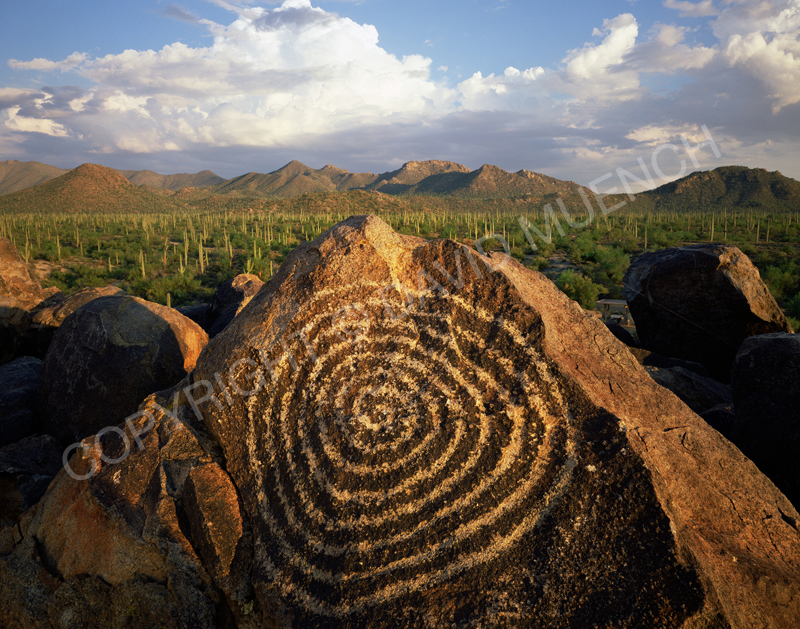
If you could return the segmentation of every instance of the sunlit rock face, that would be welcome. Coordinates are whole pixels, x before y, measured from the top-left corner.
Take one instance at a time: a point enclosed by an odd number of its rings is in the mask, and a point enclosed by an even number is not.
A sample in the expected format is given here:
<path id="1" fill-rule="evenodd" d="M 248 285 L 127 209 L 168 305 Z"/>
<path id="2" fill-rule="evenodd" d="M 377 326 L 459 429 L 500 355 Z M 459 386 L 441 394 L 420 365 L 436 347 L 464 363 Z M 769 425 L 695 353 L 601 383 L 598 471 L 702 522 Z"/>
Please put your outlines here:
<path id="1" fill-rule="evenodd" d="M 678 626 L 698 614 L 721 613 L 705 594 L 706 566 L 687 561 L 686 547 L 692 545 L 683 510 L 709 492 L 717 497 L 697 508 L 731 510 L 715 486 L 724 481 L 711 464 L 720 455 L 755 473 L 740 454 L 673 396 L 656 385 L 600 322 L 589 319 L 547 280 L 500 255 L 487 258 L 447 240 L 433 243 L 398 235 L 376 217 L 353 217 L 293 253 L 275 277 L 202 354 L 190 379 L 205 423 L 220 444 L 255 531 L 254 588 L 263 611 L 281 626 L 440 626 L 459 625 L 570 626 L 613 623 L 623 626 Z M 678 435 L 689 435 L 708 468 L 700 471 Z M 662 478 L 662 467 L 689 465 L 685 478 Z"/>

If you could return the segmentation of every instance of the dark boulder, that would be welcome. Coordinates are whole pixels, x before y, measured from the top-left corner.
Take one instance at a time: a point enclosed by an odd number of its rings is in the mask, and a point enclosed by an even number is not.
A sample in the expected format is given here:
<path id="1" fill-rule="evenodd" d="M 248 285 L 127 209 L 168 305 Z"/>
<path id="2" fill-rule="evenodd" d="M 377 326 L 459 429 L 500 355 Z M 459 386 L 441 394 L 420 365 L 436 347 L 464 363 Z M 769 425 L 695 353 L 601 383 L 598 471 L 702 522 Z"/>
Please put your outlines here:
<path id="1" fill-rule="evenodd" d="M 207 322 L 209 305 L 207 304 L 195 304 L 197 305 L 192 305 L 177 307 L 176 310 L 184 316 L 190 319 L 196 323 L 207 332 L 208 328 Z"/>
<path id="2" fill-rule="evenodd" d="M 679 367 L 697 374 L 704 377 L 709 377 L 708 370 L 700 363 L 662 356 L 654 352 L 639 348 L 629 348 L 629 350 L 634 356 L 639 364 L 645 367 L 651 367 L 665 369 Z"/>
<path id="3" fill-rule="evenodd" d="M 750 260 L 736 247 L 719 244 L 699 244 L 647 253 L 636 258 L 627 271 L 624 280 L 626 299 L 635 322 L 639 339 L 643 347 L 662 355 L 701 363 L 708 369 L 711 377 L 721 382 L 730 382 L 730 372 L 737 351 L 745 337 L 774 332 L 792 332 L 791 327 Z"/>
<path id="4" fill-rule="evenodd" d="M 775 333 L 750 337 L 744 341 L 736 357 L 732 375 L 732 386 L 738 432 L 735 442 L 783 492 L 796 506 L 800 505 L 800 335 Z"/>
<path id="5" fill-rule="evenodd" d="M 639 343 L 628 330 L 617 322 L 612 320 L 605 323 L 606 326 L 613 335 L 627 346 L 631 348 L 639 348 L 641 347 Z"/>
<path id="6" fill-rule="evenodd" d="M 701 413 L 700 416 L 711 426 L 727 438 L 733 441 L 736 437 L 736 416 L 733 403 L 724 403 L 713 407 Z"/>
<path id="7" fill-rule="evenodd" d="M 39 501 L 50 483 L 62 467 L 62 446 L 50 435 L 38 435 L 26 438 L 16 443 L 0 448 L 0 527 L 6 527 L 17 523 L 24 512 Z"/>
<path id="8" fill-rule="evenodd" d="M 67 316 L 82 306 L 99 297 L 118 295 L 125 295 L 125 291 L 115 286 L 106 286 L 104 287 L 92 287 L 81 290 L 68 297 L 61 294 L 49 304 L 50 300 L 39 305 L 31 314 L 30 333 L 36 337 L 38 351 L 37 355 L 44 356 L 53 338 L 55 332 Z"/>
<path id="9" fill-rule="evenodd" d="M 196 359 L 207 342 L 207 335 L 200 327 L 173 309 L 130 296 L 108 296 L 93 299 L 66 317 L 56 332 L 44 360 L 40 382 L 40 409 L 46 431 L 67 443 L 80 440 L 106 427 L 115 425 L 134 412 L 143 398 L 153 392 L 168 388 L 181 380 L 194 366 Z"/>
<path id="10" fill-rule="evenodd" d="M 240 274 L 220 285 L 213 297 L 209 306 L 206 317 L 207 330 L 210 338 L 213 338 L 224 330 L 234 318 L 250 301 L 259 291 L 264 284 L 257 276 L 249 274 Z"/>
<path id="11" fill-rule="evenodd" d="M 37 412 L 39 378 L 42 367 L 42 361 L 34 357 L 21 357 L 0 366 L 0 447 L 13 443 L 37 432 L 41 427 Z"/>

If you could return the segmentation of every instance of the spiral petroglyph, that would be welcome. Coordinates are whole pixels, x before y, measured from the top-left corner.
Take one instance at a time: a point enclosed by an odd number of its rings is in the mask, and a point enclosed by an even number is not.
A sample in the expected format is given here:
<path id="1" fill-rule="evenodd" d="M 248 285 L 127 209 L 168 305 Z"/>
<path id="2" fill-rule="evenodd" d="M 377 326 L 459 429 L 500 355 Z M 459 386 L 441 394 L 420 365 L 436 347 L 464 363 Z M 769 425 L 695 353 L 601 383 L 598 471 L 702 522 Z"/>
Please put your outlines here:
<path id="1" fill-rule="evenodd" d="M 353 217 L 289 256 L 280 271 L 207 348 L 183 391 L 191 390 L 193 412 L 220 445 L 253 533 L 243 536 L 242 550 L 251 542 L 253 597 L 274 626 L 343 629 L 414 627 L 587 626 L 605 592 L 616 592 L 606 617 L 634 618 L 628 626 L 676 627 L 696 600 L 696 584 L 677 562 L 673 541 L 645 470 L 628 444 L 624 425 L 575 385 L 575 357 L 564 353 L 572 322 L 584 334 L 595 326 L 548 281 L 501 255 L 485 256 L 452 241 L 428 242 L 398 235 L 376 217 Z M 559 602 L 565 582 L 581 592 L 579 606 L 567 609 Z M 642 527 L 658 527 L 658 543 L 645 547 L 633 541 Z M 636 593 L 644 586 L 659 590 L 653 604 L 639 605 Z"/>
<path id="2" fill-rule="evenodd" d="M 270 574 L 288 596 L 312 613 L 338 617 L 441 583 L 508 553 L 539 521 L 568 485 L 574 465 L 574 445 L 561 420 L 569 414 L 547 362 L 529 344 L 515 325 L 445 290 L 425 294 L 369 281 L 317 293 L 305 307 L 312 316 L 296 318 L 291 325 L 308 346 L 302 365 L 299 356 L 276 343 L 277 357 L 269 359 L 273 383 L 247 400 L 246 438 L 255 479 L 259 514 L 269 529 L 264 542 Z M 365 295 L 360 301 L 343 305 L 339 295 Z"/>

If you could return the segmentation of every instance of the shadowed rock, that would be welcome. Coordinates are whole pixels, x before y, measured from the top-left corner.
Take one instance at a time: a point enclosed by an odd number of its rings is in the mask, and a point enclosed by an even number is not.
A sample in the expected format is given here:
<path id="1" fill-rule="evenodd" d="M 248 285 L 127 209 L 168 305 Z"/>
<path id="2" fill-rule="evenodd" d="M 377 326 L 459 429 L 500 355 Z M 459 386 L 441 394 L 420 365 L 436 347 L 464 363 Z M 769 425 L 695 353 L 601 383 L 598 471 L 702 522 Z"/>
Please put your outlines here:
<path id="1" fill-rule="evenodd" d="M 605 325 L 613 335 L 627 346 L 631 348 L 640 348 L 639 342 L 635 339 L 631 333 L 616 321 L 607 321 Z"/>
<path id="2" fill-rule="evenodd" d="M 730 382 L 730 371 L 737 351 L 743 340 L 749 336 L 774 332 L 791 332 L 790 325 L 760 277 L 757 269 L 737 247 L 719 244 L 700 244 L 643 254 L 633 261 L 624 278 L 626 299 L 635 322 L 639 339 L 643 347 L 663 355 L 701 363 L 707 367 L 711 376 L 722 383 Z"/>
<path id="3" fill-rule="evenodd" d="M 196 304 L 198 305 L 193 305 L 177 307 L 176 310 L 199 325 L 202 328 L 207 331 L 207 316 L 209 304 Z"/>
<path id="4" fill-rule="evenodd" d="M 629 347 L 629 351 L 633 354 L 639 364 L 646 367 L 651 367 L 667 369 L 679 367 L 705 377 L 709 376 L 708 370 L 704 366 L 699 363 L 673 358 L 665 357 L 651 351 L 639 348 Z"/>
<path id="5" fill-rule="evenodd" d="M 796 627 L 800 616 L 800 542 L 793 505 L 741 453 L 670 392 L 656 384 L 602 323 L 587 315 L 543 277 L 502 256 L 483 257 L 450 241 L 428 242 L 398 235 L 376 217 L 353 217 L 291 253 L 278 273 L 201 354 L 195 370 L 173 389 L 150 397 L 141 408 L 149 412 L 125 427 L 130 448 L 113 432 L 76 449 L 69 464 L 76 474 L 95 473 L 83 482 L 62 471 L 40 503 L 11 555 L 0 559 L 0 621 L 56 617 L 78 607 L 94 586 L 107 607 L 92 628 L 120 613 L 120 599 L 144 582 L 154 585 L 153 608 L 178 626 L 297 627 L 357 628 L 466 626 L 557 627 Z"/>
<path id="6" fill-rule="evenodd" d="M 225 329 L 235 317 L 259 291 L 264 284 L 257 276 L 249 274 L 240 274 L 222 284 L 215 293 L 209 306 L 206 317 L 207 330 L 211 339 Z"/>
<path id="7" fill-rule="evenodd" d="M 36 504 L 45 492 L 50 482 L 62 467 L 62 449 L 56 440 L 47 434 L 29 437 L 0 449 L 0 526 L 5 526 L 17 522 L 24 511 Z"/>
<path id="8" fill-rule="evenodd" d="M 37 394 L 42 361 L 34 357 L 20 357 L 0 367 L 0 447 L 13 443 L 33 434 L 39 430 L 40 424 L 37 414 Z"/>
<path id="9" fill-rule="evenodd" d="M 785 494 L 796 506 L 800 504 L 800 335 L 775 333 L 750 337 L 744 341 L 736 357 L 732 375 L 732 385 L 735 407 L 737 428 L 736 443 Z"/>
<path id="10" fill-rule="evenodd" d="M 68 297 L 62 296 L 53 304 L 37 307 L 32 316 L 30 330 L 36 337 L 37 346 L 39 351 L 39 355 L 44 356 L 53 338 L 55 332 L 67 316 L 82 306 L 99 297 L 118 295 L 125 295 L 125 291 L 115 286 L 106 286 L 104 287 L 92 287 L 84 289 Z"/>
<path id="11" fill-rule="evenodd" d="M 40 382 L 40 410 L 45 422 L 45 431 L 66 443 L 79 440 L 107 426 L 116 424 L 135 411 L 143 398 L 150 393 L 170 387 L 179 381 L 193 368 L 198 355 L 207 342 L 207 335 L 200 327 L 174 310 L 131 296 L 108 296 L 94 299 L 67 316 L 55 334 L 44 360 Z"/>
<path id="12" fill-rule="evenodd" d="M 646 370 L 657 383 L 673 392 L 694 411 L 699 414 L 721 404 L 730 404 L 733 400 L 730 386 L 718 382 L 710 378 L 699 375 L 682 367 L 663 368 L 646 366 Z"/>
<path id="13" fill-rule="evenodd" d="M 713 407 L 701 413 L 700 416 L 711 426 L 718 431 L 728 439 L 734 440 L 736 436 L 736 417 L 733 403 L 724 403 Z"/>
<path id="14" fill-rule="evenodd" d="M 220 285 L 209 304 L 203 304 L 179 307 L 178 311 L 195 322 L 208 332 L 210 339 L 222 332 L 260 289 L 264 284 L 257 276 L 249 274 L 240 274 Z"/>

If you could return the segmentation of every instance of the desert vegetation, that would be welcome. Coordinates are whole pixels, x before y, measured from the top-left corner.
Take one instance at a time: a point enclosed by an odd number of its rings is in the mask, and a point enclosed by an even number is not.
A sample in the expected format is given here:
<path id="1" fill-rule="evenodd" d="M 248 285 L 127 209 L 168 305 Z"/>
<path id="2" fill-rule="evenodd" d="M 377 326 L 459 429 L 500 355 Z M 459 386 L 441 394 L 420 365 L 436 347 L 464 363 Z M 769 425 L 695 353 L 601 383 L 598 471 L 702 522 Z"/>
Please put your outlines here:
<path id="1" fill-rule="evenodd" d="M 11 239 L 27 262 L 41 263 L 43 286 L 56 286 L 68 294 L 89 286 L 116 284 L 131 293 L 162 304 L 181 305 L 207 300 L 222 281 L 246 271 L 268 281 L 294 246 L 313 239 L 345 217 L 354 214 L 377 214 L 398 232 L 428 239 L 448 238 L 489 249 L 502 249 L 501 235 L 509 245 L 512 257 L 532 268 L 546 270 L 555 251 L 565 252 L 574 267 L 555 280 L 558 286 L 588 309 L 598 297 L 622 297 L 622 278 L 632 258 L 643 252 L 691 243 L 716 241 L 734 244 L 751 257 L 775 297 L 796 325 L 800 317 L 800 226 L 797 212 L 758 209 L 685 212 L 653 209 L 643 212 L 635 202 L 606 215 L 598 211 L 591 220 L 577 195 L 564 202 L 572 227 L 552 199 L 553 213 L 546 211 L 548 199 L 520 202 L 497 200 L 455 200 L 442 197 L 393 197 L 376 193 L 349 192 L 308 194 L 289 199 L 209 197 L 207 206 L 169 212 L 129 212 L 59 213 L 31 211 L 0 216 L 0 235 Z"/>

